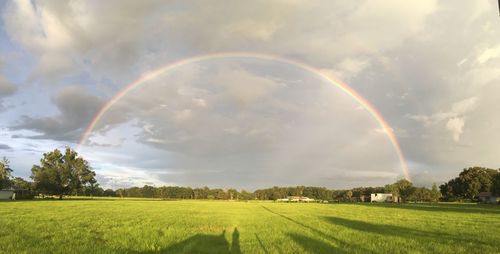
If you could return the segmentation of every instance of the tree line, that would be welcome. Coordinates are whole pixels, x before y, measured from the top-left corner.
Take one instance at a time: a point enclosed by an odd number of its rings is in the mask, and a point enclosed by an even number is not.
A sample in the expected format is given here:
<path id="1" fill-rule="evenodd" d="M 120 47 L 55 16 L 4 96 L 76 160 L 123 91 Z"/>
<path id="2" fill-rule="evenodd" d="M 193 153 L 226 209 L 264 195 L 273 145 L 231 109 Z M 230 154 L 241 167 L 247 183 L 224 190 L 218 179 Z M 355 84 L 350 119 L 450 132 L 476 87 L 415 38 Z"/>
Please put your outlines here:
<path id="1" fill-rule="evenodd" d="M 173 186 L 166 186 L 158 187 L 147 185 L 141 187 L 121 188 L 116 190 L 108 189 L 102 192 L 102 196 L 125 197 L 136 197 L 170 199 L 201 199 L 224 200 L 273 200 L 285 198 L 292 196 L 304 196 L 318 200 L 323 200 L 345 202 L 362 202 L 364 197 L 368 196 L 373 193 L 391 193 L 396 196 L 401 197 L 404 202 L 437 202 L 441 195 L 435 184 L 431 189 L 423 187 L 416 187 L 410 182 L 404 179 L 382 187 L 361 187 L 345 190 L 340 190 L 328 189 L 324 187 L 302 186 L 281 187 L 275 186 L 271 188 L 259 189 L 252 192 L 244 190 L 213 188 L 205 187 L 201 188 L 197 188 Z"/>
<path id="2" fill-rule="evenodd" d="M 500 170 L 478 167 L 465 168 L 457 177 L 437 187 L 435 183 L 431 188 L 413 186 L 409 180 L 401 179 L 394 183 L 379 187 L 359 187 L 343 190 L 328 189 L 324 187 L 304 186 L 282 187 L 275 186 L 271 188 L 259 189 L 252 192 L 244 190 L 213 188 L 204 187 L 200 188 L 173 186 L 166 186 L 158 187 L 146 185 L 139 187 L 122 188 L 114 190 L 101 188 L 96 179 L 96 174 L 91 168 L 88 162 L 68 146 L 63 153 L 57 149 L 43 154 L 39 164 L 32 167 L 31 182 L 19 177 L 12 177 L 13 170 L 9 167 L 10 162 L 5 157 L 0 162 L 0 189 L 9 188 L 27 190 L 33 193 L 45 195 L 57 195 L 61 200 L 64 195 L 85 196 L 128 197 L 136 197 L 170 199 L 203 199 L 226 200 L 273 200 L 285 198 L 291 196 L 304 196 L 319 200 L 350 202 L 359 202 L 372 193 L 391 193 L 395 196 L 400 197 L 402 202 L 436 202 L 440 200 L 449 201 L 476 200 L 479 193 L 484 192 L 491 192 L 495 195 L 500 195 Z"/>

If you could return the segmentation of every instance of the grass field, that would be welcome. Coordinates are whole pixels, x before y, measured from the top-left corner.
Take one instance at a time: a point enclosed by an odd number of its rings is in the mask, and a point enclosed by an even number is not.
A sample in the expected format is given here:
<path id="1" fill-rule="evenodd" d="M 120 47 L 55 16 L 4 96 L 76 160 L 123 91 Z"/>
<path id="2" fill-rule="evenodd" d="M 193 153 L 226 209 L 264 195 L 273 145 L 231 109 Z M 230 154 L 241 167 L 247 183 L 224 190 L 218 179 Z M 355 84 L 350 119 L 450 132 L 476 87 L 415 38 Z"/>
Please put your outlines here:
<path id="1" fill-rule="evenodd" d="M 0 253 L 7 253 L 298 253 L 500 253 L 500 206 L 488 206 L 448 204 L 433 205 L 317 204 L 294 204 L 265 202 L 117 200 L 65 200 L 0 202 Z"/>

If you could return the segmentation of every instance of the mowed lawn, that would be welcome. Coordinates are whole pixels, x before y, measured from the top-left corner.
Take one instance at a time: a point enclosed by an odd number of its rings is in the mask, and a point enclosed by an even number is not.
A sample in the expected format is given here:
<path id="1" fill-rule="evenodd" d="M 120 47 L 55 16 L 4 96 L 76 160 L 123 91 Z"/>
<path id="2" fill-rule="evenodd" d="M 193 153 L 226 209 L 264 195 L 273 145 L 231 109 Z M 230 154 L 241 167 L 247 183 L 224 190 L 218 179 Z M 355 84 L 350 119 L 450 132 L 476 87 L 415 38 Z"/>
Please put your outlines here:
<path id="1" fill-rule="evenodd" d="M 192 201 L 126 200 L 68 200 L 0 202 L 0 253 L 7 253 L 484 253 L 500 253 L 500 206 L 443 204 L 436 205 L 358 204 L 296 204 L 264 202 Z"/>

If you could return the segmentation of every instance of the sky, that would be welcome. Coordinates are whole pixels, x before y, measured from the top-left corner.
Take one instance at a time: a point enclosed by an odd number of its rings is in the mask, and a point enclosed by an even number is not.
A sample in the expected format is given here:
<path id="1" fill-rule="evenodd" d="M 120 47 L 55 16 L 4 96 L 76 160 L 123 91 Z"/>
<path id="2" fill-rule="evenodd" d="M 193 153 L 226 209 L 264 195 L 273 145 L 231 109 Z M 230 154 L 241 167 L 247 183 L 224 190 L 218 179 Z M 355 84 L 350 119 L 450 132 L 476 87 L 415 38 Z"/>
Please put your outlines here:
<path id="1" fill-rule="evenodd" d="M 272 186 L 309 185 L 342 188 L 361 186 L 379 186 L 394 182 L 405 175 L 396 151 L 388 136 L 388 131 L 394 133 L 404 155 L 414 185 L 426 186 L 447 181 L 469 166 L 500 167 L 500 19 L 496 0 L 466 1 L 418 1 L 413 3 L 385 0 L 363 1 L 122 1 L 49 1 L 3 1 L 0 6 L 0 155 L 9 158 L 15 176 L 29 178 L 32 166 L 38 163 L 44 152 L 68 146 L 73 148 L 89 161 L 103 187 L 110 188 L 150 185 L 171 185 L 253 189 Z M 342 81 L 368 101 L 391 127 L 387 131 L 360 102 L 320 75 L 327 75 Z M 178 61 L 199 56 L 222 55 L 227 57 L 207 57 L 170 68 L 144 81 L 110 104 L 116 94 L 151 71 Z M 87 137 L 79 144 L 88 126 L 104 106 L 108 106 Z M 265 55 L 290 60 L 298 64 L 252 56 Z M 303 64 L 315 70 L 303 69 Z"/>

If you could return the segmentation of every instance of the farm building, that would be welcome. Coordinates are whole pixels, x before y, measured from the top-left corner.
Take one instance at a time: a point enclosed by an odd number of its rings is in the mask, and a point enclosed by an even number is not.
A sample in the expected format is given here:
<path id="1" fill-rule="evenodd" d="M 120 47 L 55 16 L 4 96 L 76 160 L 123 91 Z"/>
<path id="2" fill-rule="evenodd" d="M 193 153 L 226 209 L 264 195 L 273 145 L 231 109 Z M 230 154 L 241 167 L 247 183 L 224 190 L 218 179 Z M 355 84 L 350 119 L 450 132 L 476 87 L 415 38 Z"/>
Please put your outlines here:
<path id="1" fill-rule="evenodd" d="M 10 200 L 29 199 L 33 199 L 34 195 L 32 191 L 24 189 L 11 189 L 9 190 L 0 190 L 0 200 Z"/>
<path id="2" fill-rule="evenodd" d="M 313 202 L 317 200 L 315 200 L 307 197 L 301 196 L 289 196 L 286 198 L 282 199 L 278 199 L 275 201 L 282 202 Z"/>
<path id="3" fill-rule="evenodd" d="M 392 195 L 394 194 L 388 193 L 372 193 L 370 196 L 370 202 L 375 202 L 379 203 L 388 202 L 397 202 L 399 201 L 399 197 L 395 196 Z"/>
<path id="4" fill-rule="evenodd" d="M 14 190 L 0 190 L 0 200 L 7 200 L 12 199 L 12 198 L 14 194 Z"/>
<path id="5" fill-rule="evenodd" d="M 500 202 L 500 196 L 496 196 L 494 195 L 490 192 L 482 192 L 478 194 L 479 201 L 483 203 L 489 203 L 496 204 Z"/>

